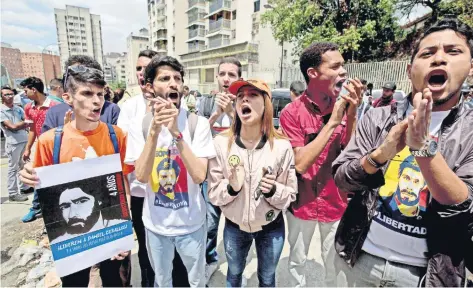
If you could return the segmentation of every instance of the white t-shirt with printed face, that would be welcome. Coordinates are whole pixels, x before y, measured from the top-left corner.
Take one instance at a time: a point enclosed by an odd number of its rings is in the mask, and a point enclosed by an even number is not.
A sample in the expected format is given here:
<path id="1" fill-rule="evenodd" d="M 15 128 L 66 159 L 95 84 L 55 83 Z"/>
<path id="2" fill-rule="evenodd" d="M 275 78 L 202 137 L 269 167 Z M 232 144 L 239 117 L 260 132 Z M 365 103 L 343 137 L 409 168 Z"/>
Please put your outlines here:
<path id="1" fill-rule="evenodd" d="M 146 186 L 146 193 L 143 211 L 143 221 L 146 228 L 156 233 L 167 236 L 177 236 L 192 233 L 199 229 L 206 222 L 206 205 L 198 184 L 194 183 L 186 168 L 177 148 L 172 142 L 172 136 L 167 128 L 163 127 L 158 139 L 150 182 Z M 199 158 L 212 158 L 216 155 L 208 119 L 199 116 L 192 144 L 188 124 L 186 110 L 180 109 L 178 120 L 178 127 L 183 135 L 183 140 L 190 146 L 193 153 Z M 141 127 L 143 125 L 133 125 L 128 133 L 127 151 L 125 159 L 125 163 L 133 165 L 140 155 L 144 148 L 145 141 Z"/>
<path id="2" fill-rule="evenodd" d="M 425 214 L 430 197 L 430 193 L 425 180 L 414 158 L 409 151 L 408 147 L 406 147 L 392 159 L 385 173 L 385 185 L 379 188 L 378 206 L 362 249 L 371 254 L 385 259 L 389 261 L 422 267 L 427 266 L 427 259 L 426 252 L 428 252 L 426 239 L 427 231 L 425 220 Z M 451 111 L 440 111 L 431 113 L 430 133 L 432 138 L 437 138 L 443 121 Z M 410 115 L 414 109 L 410 104 L 405 115 Z"/>
<path id="3" fill-rule="evenodd" d="M 131 98 L 124 102 L 120 110 L 120 113 L 117 122 L 117 126 L 121 128 L 124 132 L 128 132 L 132 124 L 141 126 L 141 123 L 134 123 L 135 119 L 142 119 L 146 113 L 147 100 L 143 97 L 142 93 Z M 144 197 L 146 192 L 146 185 L 136 180 L 135 172 L 133 172 L 128 175 L 130 186 L 130 192 L 132 196 L 137 197 Z"/>

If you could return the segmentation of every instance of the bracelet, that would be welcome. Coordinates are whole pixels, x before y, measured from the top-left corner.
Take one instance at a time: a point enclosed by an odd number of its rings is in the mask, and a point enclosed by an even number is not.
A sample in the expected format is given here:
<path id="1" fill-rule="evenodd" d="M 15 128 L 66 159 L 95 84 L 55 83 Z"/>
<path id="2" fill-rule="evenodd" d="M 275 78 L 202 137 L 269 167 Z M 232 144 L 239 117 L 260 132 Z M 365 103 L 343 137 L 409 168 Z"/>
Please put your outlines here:
<path id="1" fill-rule="evenodd" d="M 173 142 L 175 143 L 180 142 L 183 138 L 183 136 L 181 132 L 180 132 L 178 136 L 175 138 L 173 138 Z"/>
<path id="2" fill-rule="evenodd" d="M 378 169 L 385 165 L 387 163 L 380 164 L 375 161 L 371 158 L 370 154 L 367 154 L 366 157 L 366 159 L 370 165 L 371 165 L 375 168 Z"/>

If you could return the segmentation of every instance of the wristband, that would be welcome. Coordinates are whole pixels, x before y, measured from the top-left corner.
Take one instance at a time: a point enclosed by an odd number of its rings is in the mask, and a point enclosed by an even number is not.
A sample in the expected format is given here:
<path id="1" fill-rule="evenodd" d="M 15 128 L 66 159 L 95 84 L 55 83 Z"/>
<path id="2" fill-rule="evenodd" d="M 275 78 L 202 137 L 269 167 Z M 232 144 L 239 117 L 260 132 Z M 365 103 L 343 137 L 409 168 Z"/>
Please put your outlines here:
<path id="1" fill-rule="evenodd" d="M 366 157 L 366 159 L 370 165 L 371 165 L 375 168 L 378 169 L 384 166 L 387 163 L 383 163 L 383 164 L 378 163 L 371 158 L 370 154 L 367 154 Z"/>
<path id="2" fill-rule="evenodd" d="M 174 138 L 173 136 L 173 142 L 178 143 L 176 142 L 180 142 L 183 138 L 183 136 L 181 132 L 180 132 L 177 137 Z"/>

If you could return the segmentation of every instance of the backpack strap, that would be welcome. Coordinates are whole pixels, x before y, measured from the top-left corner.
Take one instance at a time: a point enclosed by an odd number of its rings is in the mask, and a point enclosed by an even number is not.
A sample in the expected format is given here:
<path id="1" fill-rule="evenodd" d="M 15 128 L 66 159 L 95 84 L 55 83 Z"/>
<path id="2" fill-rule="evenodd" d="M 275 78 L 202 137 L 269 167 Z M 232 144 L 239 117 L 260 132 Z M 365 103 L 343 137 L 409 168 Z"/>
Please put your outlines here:
<path id="1" fill-rule="evenodd" d="M 113 145 L 115 153 L 120 153 L 119 148 L 117 136 L 112 125 L 113 124 L 106 123 L 109 130 L 109 135 Z"/>
<path id="2" fill-rule="evenodd" d="M 63 131 L 63 126 L 60 126 L 56 128 L 54 137 L 53 152 L 53 165 L 59 164 L 60 158 L 60 151 L 62 139 Z"/>
<path id="3" fill-rule="evenodd" d="M 142 131 L 145 141 L 146 141 L 148 134 L 149 129 L 151 124 L 151 122 L 153 118 L 153 113 L 151 112 L 147 112 L 149 113 L 146 113 L 142 121 Z"/>
<path id="4" fill-rule="evenodd" d="M 188 125 L 191 138 L 191 145 L 193 141 L 198 120 L 198 117 L 196 113 L 192 113 L 188 111 L 187 110 Z"/>

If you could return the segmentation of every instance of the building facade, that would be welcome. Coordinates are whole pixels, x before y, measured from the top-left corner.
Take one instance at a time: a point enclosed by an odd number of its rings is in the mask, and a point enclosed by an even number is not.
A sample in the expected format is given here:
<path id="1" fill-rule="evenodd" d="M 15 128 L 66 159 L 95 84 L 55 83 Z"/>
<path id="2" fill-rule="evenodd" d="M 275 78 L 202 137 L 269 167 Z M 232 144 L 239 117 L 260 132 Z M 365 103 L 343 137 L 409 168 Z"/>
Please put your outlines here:
<path id="1" fill-rule="evenodd" d="M 59 56 L 53 54 L 39 53 L 21 53 L 21 59 L 22 69 L 23 73 L 22 78 L 26 78 L 34 76 L 42 80 L 46 87 L 48 87 L 50 81 L 55 78 L 62 78 L 62 72 L 60 58 Z"/>
<path id="2" fill-rule="evenodd" d="M 104 74 L 105 80 L 109 83 L 118 83 L 120 82 L 124 84 L 126 83 L 126 73 L 127 53 L 120 53 L 112 52 L 104 55 Z"/>
<path id="3" fill-rule="evenodd" d="M 21 52 L 18 48 L 12 48 L 11 45 L 2 45 L 1 50 L 1 63 L 4 67 L 11 80 L 15 79 L 19 79 L 23 77 L 23 70 Z"/>
<path id="4" fill-rule="evenodd" d="M 136 62 L 138 58 L 139 53 L 142 51 L 150 48 L 149 31 L 145 28 L 141 28 L 138 33 L 131 33 L 127 38 L 127 53 L 126 76 L 126 86 L 128 90 L 139 91 L 139 86 L 136 77 Z M 138 87 L 138 89 L 134 88 Z"/>
<path id="5" fill-rule="evenodd" d="M 225 57 L 236 57 L 242 64 L 242 78 L 258 78 L 264 80 L 272 87 L 289 87 L 291 80 L 303 79 L 298 67 L 294 62 L 295 58 L 291 54 L 293 48 L 290 43 L 280 43 L 275 40 L 270 26 L 262 27 L 260 19 L 261 15 L 264 11 L 267 0 L 210 0 L 191 0 L 181 1 L 159 0 L 148 0 L 148 14 L 152 33 L 151 42 L 153 49 L 164 52 L 165 47 L 168 55 L 176 56 L 186 68 L 185 82 L 192 88 L 207 93 L 217 88 L 216 77 L 219 62 Z M 173 37 L 160 40 L 160 31 L 165 31 Z M 161 11 L 174 11 L 170 14 L 163 15 Z M 163 23 L 161 19 L 166 19 L 166 15 L 168 19 Z M 171 39 L 175 44 L 170 45 Z M 168 23 L 166 27 L 161 25 Z"/>
<path id="6" fill-rule="evenodd" d="M 54 9 L 57 32 L 57 36 L 62 66 L 64 66 L 67 59 L 73 55 L 89 55 L 99 62 L 102 66 L 104 65 L 103 56 L 102 34 L 101 25 L 101 20 L 99 15 L 91 14 L 88 8 L 66 5 L 66 9 Z"/>

